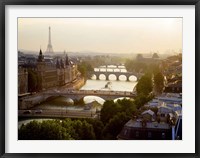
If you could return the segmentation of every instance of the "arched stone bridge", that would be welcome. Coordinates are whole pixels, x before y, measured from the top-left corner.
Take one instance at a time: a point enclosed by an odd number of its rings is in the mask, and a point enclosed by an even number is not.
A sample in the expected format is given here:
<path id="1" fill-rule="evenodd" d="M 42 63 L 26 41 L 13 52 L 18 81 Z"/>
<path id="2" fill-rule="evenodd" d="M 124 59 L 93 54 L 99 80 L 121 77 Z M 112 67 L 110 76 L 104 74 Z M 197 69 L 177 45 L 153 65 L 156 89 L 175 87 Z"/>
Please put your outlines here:
<path id="1" fill-rule="evenodd" d="M 129 81 L 130 76 L 135 76 L 137 79 L 141 77 L 141 74 L 134 72 L 135 73 L 131 72 L 123 72 L 119 71 L 121 72 L 107 71 L 94 71 L 90 74 L 92 75 L 90 76 L 95 75 L 97 80 L 101 79 L 100 78 L 100 75 L 103 75 L 101 74 L 105 75 L 107 81 L 108 79 L 109 81 L 109 76 L 111 75 L 115 75 L 116 76 L 116 80 L 119 80 L 119 77 L 122 76 L 126 76 L 126 80 Z"/>
<path id="2" fill-rule="evenodd" d="M 78 90 L 74 91 L 58 92 L 43 92 L 28 96 L 25 97 L 20 99 L 19 102 L 19 109 L 29 109 L 29 108 L 34 106 L 55 96 L 64 96 L 68 98 L 70 98 L 74 100 L 76 99 L 79 100 L 84 97 L 87 96 L 96 96 L 101 98 L 105 100 L 115 99 L 117 98 L 126 97 L 133 98 L 135 97 L 135 93 L 133 92 L 128 92 L 114 91 L 110 91 L 92 90 Z"/>
<path id="3" fill-rule="evenodd" d="M 52 92 L 43 93 L 43 98 L 44 96 L 45 100 L 52 96 L 65 96 L 74 100 L 74 99 L 78 99 L 78 100 L 86 96 L 96 96 L 101 98 L 105 100 L 114 99 L 122 97 L 126 97 L 133 98 L 135 97 L 135 93 L 131 92 L 112 91 L 108 91 L 94 90 L 79 90 L 75 91 L 64 92 L 50 93 Z"/>

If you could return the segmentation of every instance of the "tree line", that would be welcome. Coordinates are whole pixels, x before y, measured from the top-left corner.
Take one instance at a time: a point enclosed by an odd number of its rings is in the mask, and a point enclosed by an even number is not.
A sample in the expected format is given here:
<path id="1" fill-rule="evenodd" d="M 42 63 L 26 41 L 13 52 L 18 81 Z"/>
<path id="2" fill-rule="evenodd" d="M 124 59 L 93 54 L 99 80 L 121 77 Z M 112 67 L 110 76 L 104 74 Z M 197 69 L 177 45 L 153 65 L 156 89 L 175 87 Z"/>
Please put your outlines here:
<path id="1" fill-rule="evenodd" d="M 147 64 L 147 63 L 134 60 L 127 60 L 125 64 L 126 67 L 128 71 L 133 72 L 143 73 L 144 74 L 139 80 L 136 86 L 136 90 L 138 95 L 146 95 L 151 92 L 153 92 L 156 94 L 161 94 L 163 90 L 164 86 L 164 80 L 163 69 L 160 65 L 160 63 L 153 63 Z"/>

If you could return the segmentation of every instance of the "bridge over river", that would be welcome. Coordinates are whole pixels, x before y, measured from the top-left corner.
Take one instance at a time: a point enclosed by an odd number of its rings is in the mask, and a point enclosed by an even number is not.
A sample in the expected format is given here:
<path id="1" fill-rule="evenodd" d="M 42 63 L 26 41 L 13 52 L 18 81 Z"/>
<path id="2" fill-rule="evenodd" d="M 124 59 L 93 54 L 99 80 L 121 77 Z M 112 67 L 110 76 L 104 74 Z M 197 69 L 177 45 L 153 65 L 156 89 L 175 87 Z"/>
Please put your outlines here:
<path id="1" fill-rule="evenodd" d="M 103 66 L 101 67 L 95 68 L 93 72 L 90 72 L 90 76 L 91 76 L 95 75 L 97 80 L 101 79 L 100 78 L 100 75 L 104 75 L 107 81 L 108 79 L 109 81 L 109 77 L 110 75 L 114 75 L 116 76 L 116 80 L 119 80 L 120 75 L 121 76 L 125 76 L 127 81 L 130 81 L 129 77 L 130 78 L 131 76 L 135 76 L 138 80 L 143 74 L 142 73 L 132 72 L 127 72 L 126 67 L 125 69 L 124 65 L 122 69 L 121 65 L 112 65 L 112 67 L 110 67 L 106 65 L 107 66 Z"/>
<path id="2" fill-rule="evenodd" d="M 70 98 L 74 100 L 74 99 L 78 99 L 78 100 L 86 96 L 96 96 L 100 97 L 105 100 L 114 99 L 122 97 L 126 97 L 133 98 L 135 95 L 136 94 L 132 92 L 120 91 L 110 91 L 94 90 L 78 90 L 74 91 L 69 91 L 53 93 L 51 92 L 43 93 L 43 94 L 46 99 L 52 96 L 64 96 Z"/>
<path id="3" fill-rule="evenodd" d="M 67 90 L 62 90 L 64 91 L 52 91 L 36 93 L 37 94 L 27 96 L 19 99 L 19 109 L 27 109 L 34 106 L 55 96 L 62 96 L 73 99 L 74 100 L 79 100 L 87 96 L 96 96 L 101 98 L 105 100 L 109 100 L 111 99 L 113 100 L 118 98 L 125 97 L 133 98 L 135 97 L 135 93 L 128 91 L 130 92 L 123 91 L 125 92 L 119 91 L 111 91 L 93 90 L 75 90 L 71 91 Z"/>
<path id="4" fill-rule="evenodd" d="M 101 79 L 100 78 L 100 75 L 104 75 L 107 81 L 108 79 L 109 81 L 109 77 L 110 75 L 114 75 L 116 76 L 116 80 L 119 80 L 119 77 L 122 76 L 126 76 L 126 80 L 129 81 L 129 79 L 131 76 L 135 76 L 137 79 L 141 77 L 141 74 L 134 72 L 136 73 L 130 72 L 125 72 L 119 71 L 121 72 L 109 71 L 93 71 L 95 72 L 91 72 L 91 76 L 94 75 L 95 75 L 97 80 Z"/>

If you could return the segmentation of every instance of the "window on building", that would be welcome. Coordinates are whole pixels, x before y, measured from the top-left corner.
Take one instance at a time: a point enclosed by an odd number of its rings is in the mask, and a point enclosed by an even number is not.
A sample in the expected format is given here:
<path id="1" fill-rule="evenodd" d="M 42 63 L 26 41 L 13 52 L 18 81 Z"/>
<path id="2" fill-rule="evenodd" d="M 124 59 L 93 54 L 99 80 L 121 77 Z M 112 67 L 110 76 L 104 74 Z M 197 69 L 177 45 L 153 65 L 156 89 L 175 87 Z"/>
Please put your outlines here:
<path id="1" fill-rule="evenodd" d="M 135 135 L 136 133 L 136 137 L 139 137 L 139 131 L 136 131 Z"/>
<path id="2" fill-rule="evenodd" d="M 165 113 L 164 115 L 162 112 L 161 117 L 165 117 Z"/>
<path id="3" fill-rule="evenodd" d="M 163 131 L 162 135 L 162 139 L 165 139 L 165 133 Z"/>
<path id="4" fill-rule="evenodd" d="M 124 135 L 126 135 L 128 131 L 126 128 L 124 131 Z"/>
<path id="5" fill-rule="evenodd" d="M 152 137 L 152 133 L 150 132 L 148 132 L 148 138 L 151 138 Z"/>

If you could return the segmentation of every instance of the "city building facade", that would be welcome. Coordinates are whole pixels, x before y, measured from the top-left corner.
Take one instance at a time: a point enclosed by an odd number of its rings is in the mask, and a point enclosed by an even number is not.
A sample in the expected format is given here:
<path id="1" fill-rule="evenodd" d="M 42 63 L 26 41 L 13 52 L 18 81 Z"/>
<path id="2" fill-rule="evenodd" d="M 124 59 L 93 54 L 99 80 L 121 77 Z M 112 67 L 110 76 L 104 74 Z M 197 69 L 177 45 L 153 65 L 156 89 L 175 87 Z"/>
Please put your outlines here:
<path id="1" fill-rule="evenodd" d="M 56 64 L 53 60 L 53 58 L 49 57 L 45 57 L 40 48 L 40 51 L 36 62 L 33 67 L 33 68 L 26 64 L 27 65 L 21 66 L 23 65 L 17 66 L 19 67 L 18 74 L 18 95 L 23 94 L 28 92 L 28 82 L 28 72 L 30 69 L 36 73 L 39 80 L 40 88 L 40 90 L 44 90 L 55 87 L 59 86 L 63 86 L 66 84 L 73 82 L 79 75 L 80 77 L 80 73 L 77 68 L 77 64 L 76 64 L 69 60 L 68 55 L 66 55 L 64 59 L 60 57 L 57 57 L 56 62 Z M 34 83 L 29 83 L 29 84 L 33 84 Z"/>

